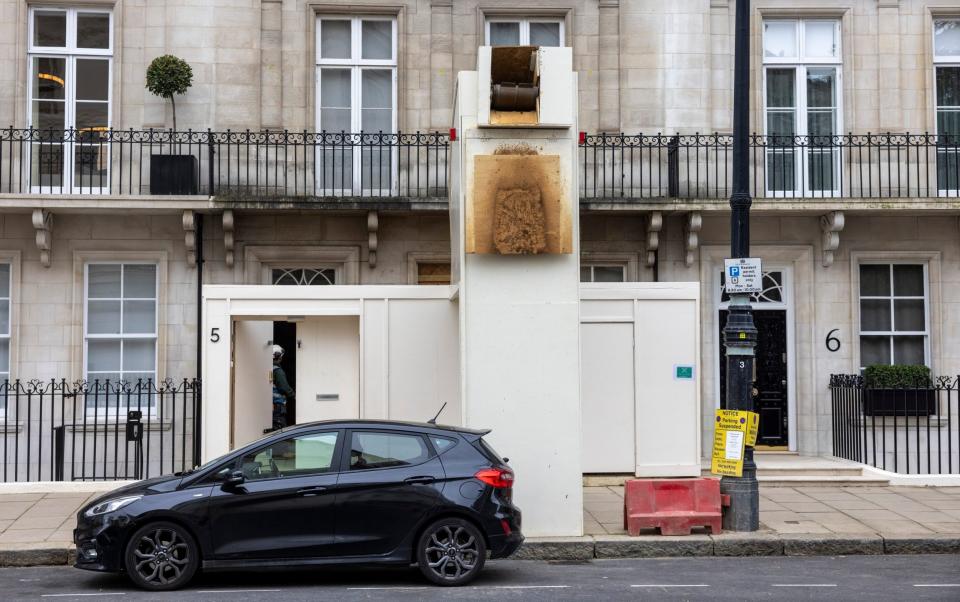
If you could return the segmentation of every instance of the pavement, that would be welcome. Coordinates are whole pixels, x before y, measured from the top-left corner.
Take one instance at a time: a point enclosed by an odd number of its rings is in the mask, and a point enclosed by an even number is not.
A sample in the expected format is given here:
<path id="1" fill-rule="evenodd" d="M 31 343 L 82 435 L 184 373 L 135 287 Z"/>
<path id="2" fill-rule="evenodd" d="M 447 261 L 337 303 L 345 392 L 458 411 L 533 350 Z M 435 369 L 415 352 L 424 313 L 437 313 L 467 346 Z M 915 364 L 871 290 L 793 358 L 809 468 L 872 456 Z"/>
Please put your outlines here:
<path id="1" fill-rule="evenodd" d="M 680 556 L 747 556 L 960 553 L 960 487 L 761 486 L 761 531 L 749 534 L 729 533 L 712 535 L 701 529 L 686 537 L 662 537 L 652 530 L 638 537 L 628 537 L 623 528 L 623 486 L 584 487 L 584 537 L 529 538 L 519 553 L 520 559 L 580 561 L 598 558 L 646 558 Z M 77 510 L 111 484 L 96 484 L 84 489 L 82 484 L 66 484 L 65 490 L 0 493 L 0 567 L 68 564 L 73 562 L 72 531 Z"/>
<path id="2" fill-rule="evenodd" d="M 554 562 L 511 560 L 490 562 L 474 583 L 458 589 L 429 586 L 415 569 L 316 569 L 298 572 L 246 572 L 201 574 L 187 589 L 170 593 L 153 593 L 136 590 L 125 578 L 62 567 L 0 569 L 0 590 L 6 600 L 76 600 L 103 599 L 167 601 L 181 600 L 246 602 L 271 599 L 295 601 L 329 599 L 349 602 L 363 600 L 514 600 L 555 602 L 573 600 L 868 600 L 872 602 L 911 600 L 960 600 L 960 563 L 956 556 L 934 556 L 864 556 L 797 558 L 776 557 L 597 560 L 581 562 Z"/>
<path id="3" fill-rule="evenodd" d="M 946 487 L 794 486 L 794 487 L 760 485 L 760 520 L 764 531 L 780 535 L 806 534 L 904 536 L 952 535 L 960 538 L 960 487 Z M 584 487 L 584 531 L 588 536 L 623 535 L 623 487 Z"/>

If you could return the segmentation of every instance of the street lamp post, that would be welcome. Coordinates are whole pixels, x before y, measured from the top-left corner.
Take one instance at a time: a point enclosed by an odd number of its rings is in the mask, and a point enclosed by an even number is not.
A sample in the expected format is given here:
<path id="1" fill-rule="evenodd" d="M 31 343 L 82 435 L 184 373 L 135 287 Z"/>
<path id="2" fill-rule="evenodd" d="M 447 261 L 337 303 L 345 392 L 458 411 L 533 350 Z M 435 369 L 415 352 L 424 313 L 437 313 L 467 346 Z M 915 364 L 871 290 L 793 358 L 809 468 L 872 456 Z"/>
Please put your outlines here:
<path id="1" fill-rule="evenodd" d="M 748 143 L 749 115 L 750 45 L 750 0 L 736 0 L 733 108 L 733 188 L 730 200 L 731 216 L 731 258 L 747 258 L 750 253 L 749 213 L 752 202 L 749 191 L 749 148 Z M 727 409 L 753 411 L 753 386 L 754 352 L 757 336 L 749 294 L 733 294 L 730 299 L 727 323 L 723 333 L 726 349 L 726 395 Z M 748 446 L 744 451 L 743 477 L 721 477 L 721 492 L 730 496 L 730 506 L 723 516 L 723 529 L 734 531 L 756 531 L 759 527 L 759 494 L 753 446 Z"/>

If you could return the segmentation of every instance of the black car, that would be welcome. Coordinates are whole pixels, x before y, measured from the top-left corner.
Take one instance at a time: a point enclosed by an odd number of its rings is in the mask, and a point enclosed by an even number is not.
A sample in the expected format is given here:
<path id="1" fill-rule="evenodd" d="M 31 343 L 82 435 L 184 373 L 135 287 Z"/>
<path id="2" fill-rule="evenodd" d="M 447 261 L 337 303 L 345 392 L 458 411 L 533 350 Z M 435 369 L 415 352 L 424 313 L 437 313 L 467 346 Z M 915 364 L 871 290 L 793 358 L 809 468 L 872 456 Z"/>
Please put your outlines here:
<path id="1" fill-rule="evenodd" d="M 139 586 L 152 590 L 172 590 L 186 585 L 200 568 L 206 571 L 259 567 L 286 567 L 341 564 L 417 565 L 426 578 L 439 585 L 462 585 L 476 578 L 488 556 L 501 559 L 515 552 L 522 542 L 520 510 L 512 503 L 513 472 L 482 438 L 489 432 L 425 424 L 373 421 L 339 421 L 290 426 L 186 473 L 150 479 L 110 492 L 81 509 L 74 537 L 77 549 L 76 568 L 125 573 Z"/>

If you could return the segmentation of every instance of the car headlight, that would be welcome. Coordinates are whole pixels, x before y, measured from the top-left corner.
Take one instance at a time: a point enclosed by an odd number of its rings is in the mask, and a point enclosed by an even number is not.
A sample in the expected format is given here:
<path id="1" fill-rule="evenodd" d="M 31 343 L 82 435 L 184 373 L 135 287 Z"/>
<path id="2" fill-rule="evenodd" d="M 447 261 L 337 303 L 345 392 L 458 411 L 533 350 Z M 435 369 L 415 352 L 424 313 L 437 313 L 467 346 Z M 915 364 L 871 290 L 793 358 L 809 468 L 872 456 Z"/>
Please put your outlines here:
<path id="1" fill-rule="evenodd" d="M 98 516 L 114 512 L 142 498 L 142 495 L 128 496 L 110 499 L 96 504 L 84 512 L 85 516 L 90 517 Z"/>

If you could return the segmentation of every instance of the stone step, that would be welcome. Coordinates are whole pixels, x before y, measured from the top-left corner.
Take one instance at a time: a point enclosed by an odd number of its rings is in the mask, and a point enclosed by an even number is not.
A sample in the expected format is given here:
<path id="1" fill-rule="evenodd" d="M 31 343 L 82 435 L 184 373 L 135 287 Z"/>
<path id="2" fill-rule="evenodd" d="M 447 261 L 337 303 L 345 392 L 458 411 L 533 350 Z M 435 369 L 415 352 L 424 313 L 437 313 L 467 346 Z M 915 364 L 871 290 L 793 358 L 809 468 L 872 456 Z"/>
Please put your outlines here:
<path id="1" fill-rule="evenodd" d="M 877 487 L 890 486 L 890 480 L 878 477 L 866 476 L 829 475 L 773 476 L 758 475 L 758 482 L 764 487 L 790 487 L 794 486 L 813 487 L 819 486 L 842 487 L 871 486 Z"/>

